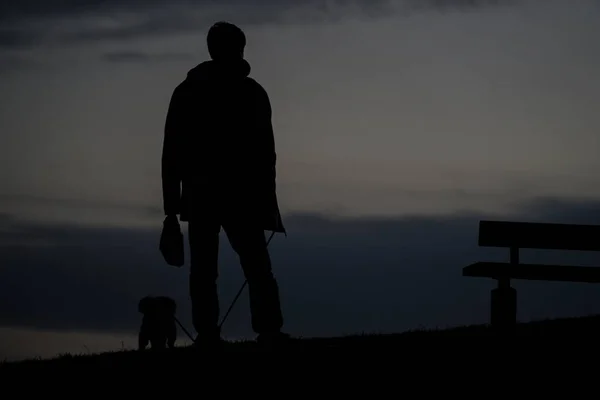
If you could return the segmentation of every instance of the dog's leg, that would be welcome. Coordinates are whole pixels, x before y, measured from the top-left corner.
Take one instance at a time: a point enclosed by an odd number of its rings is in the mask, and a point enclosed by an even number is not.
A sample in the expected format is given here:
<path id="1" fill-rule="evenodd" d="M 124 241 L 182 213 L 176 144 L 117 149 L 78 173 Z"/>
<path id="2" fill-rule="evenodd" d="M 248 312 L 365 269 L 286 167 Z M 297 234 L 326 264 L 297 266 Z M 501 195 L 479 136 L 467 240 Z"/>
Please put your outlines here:
<path id="1" fill-rule="evenodd" d="M 138 337 L 138 350 L 140 351 L 145 350 L 148 344 L 149 344 L 149 340 L 147 336 L 143 330 L 140 330 Z"/>
<path id="2" fill-rule="evenodd" d="M 168 347 L 170 348 L 174 348 L 175 347 L 176 335 L 176 325 L 174 319 L 173 319 L 169 325 L 169 328 L 167 338 Z"/>

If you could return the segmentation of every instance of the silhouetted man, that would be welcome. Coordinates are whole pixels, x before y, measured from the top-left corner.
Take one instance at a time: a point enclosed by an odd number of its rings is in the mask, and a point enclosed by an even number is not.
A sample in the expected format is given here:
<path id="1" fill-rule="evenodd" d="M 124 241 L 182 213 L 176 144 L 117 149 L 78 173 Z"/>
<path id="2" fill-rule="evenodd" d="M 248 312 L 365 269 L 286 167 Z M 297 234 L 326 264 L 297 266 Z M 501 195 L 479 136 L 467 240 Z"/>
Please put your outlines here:
<path id="1" fill-rule="evenodd" d="M 198 333 L 196 343 L 210 345 L 222 342 L 218 321 L 220 311 L 217 289 L 219 233 L 222 226 L 239 259 L 248 283 L 253 330 L 258 334 L 257 341 L 272 343 L 289 337 L 280 331 L 283 323 L 277 282 L 273 276 L 264 231 L 285 232 L 281 219 L 276 194 L 276 156 L 271 118 L 270 100 L 262 86 L 249 76 L 251 68 L 243 56 L 247 38 L 237 26 L 221 21 L 212 26 L 208 33 L 207 42 L 211 60 L 203 62 L 189 71 L 185 80 L 174 90 L 166 119 L 162 161 L 163 198 L 166 217 L 165 223 L 177 223 L 177 214 L 181 221 L 188 221 L 190 252 L 190 291 L 194 327 Z"/>

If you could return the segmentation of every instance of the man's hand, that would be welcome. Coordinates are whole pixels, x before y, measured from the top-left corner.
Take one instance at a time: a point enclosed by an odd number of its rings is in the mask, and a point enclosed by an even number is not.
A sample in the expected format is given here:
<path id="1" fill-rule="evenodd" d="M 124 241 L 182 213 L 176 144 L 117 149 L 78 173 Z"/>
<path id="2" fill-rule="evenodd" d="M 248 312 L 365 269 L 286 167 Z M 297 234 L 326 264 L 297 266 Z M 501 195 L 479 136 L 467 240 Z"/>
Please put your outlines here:
<path id="1" fill-rule="evenodd" d="M 179 224 L 179 222 L 178 218 L 176 214 L 169 214 L 171 215 L 167 215 L 164 222 L 166 223 L 164 224 Z"/>

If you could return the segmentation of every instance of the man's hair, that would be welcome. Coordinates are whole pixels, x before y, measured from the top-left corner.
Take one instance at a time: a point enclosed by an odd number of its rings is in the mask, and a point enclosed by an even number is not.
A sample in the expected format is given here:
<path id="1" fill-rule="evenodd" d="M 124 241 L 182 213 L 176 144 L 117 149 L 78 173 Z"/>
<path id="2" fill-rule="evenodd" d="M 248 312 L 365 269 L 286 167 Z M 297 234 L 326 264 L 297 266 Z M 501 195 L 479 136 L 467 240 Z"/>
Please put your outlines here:
<path id="1" fill-rule="evenodd" d="M 213 60 L 239 58 L 243 57 L 243 52 L 246 45 L 246 38 L 244 32 L 237 26 L 227 22 L 221 21 L 214 24 L 209 30 L 207 37 L 208 50 L 210 55 Z"/>

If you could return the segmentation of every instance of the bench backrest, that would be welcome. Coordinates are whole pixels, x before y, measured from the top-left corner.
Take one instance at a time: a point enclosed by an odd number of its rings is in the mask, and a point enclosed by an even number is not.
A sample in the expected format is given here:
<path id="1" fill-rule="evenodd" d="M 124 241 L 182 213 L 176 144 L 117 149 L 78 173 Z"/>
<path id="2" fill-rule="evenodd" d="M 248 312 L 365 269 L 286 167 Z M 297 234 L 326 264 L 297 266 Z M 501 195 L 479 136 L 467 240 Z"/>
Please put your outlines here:
<path id="1" fill-rule="evenodd" d="M 479 224 L 479 246 L 491 247 L 545 249 L 591 251 L 600 251 L 600 225 L 580 225 L 543 223 L 497 221 L 482 220 Z"/>

